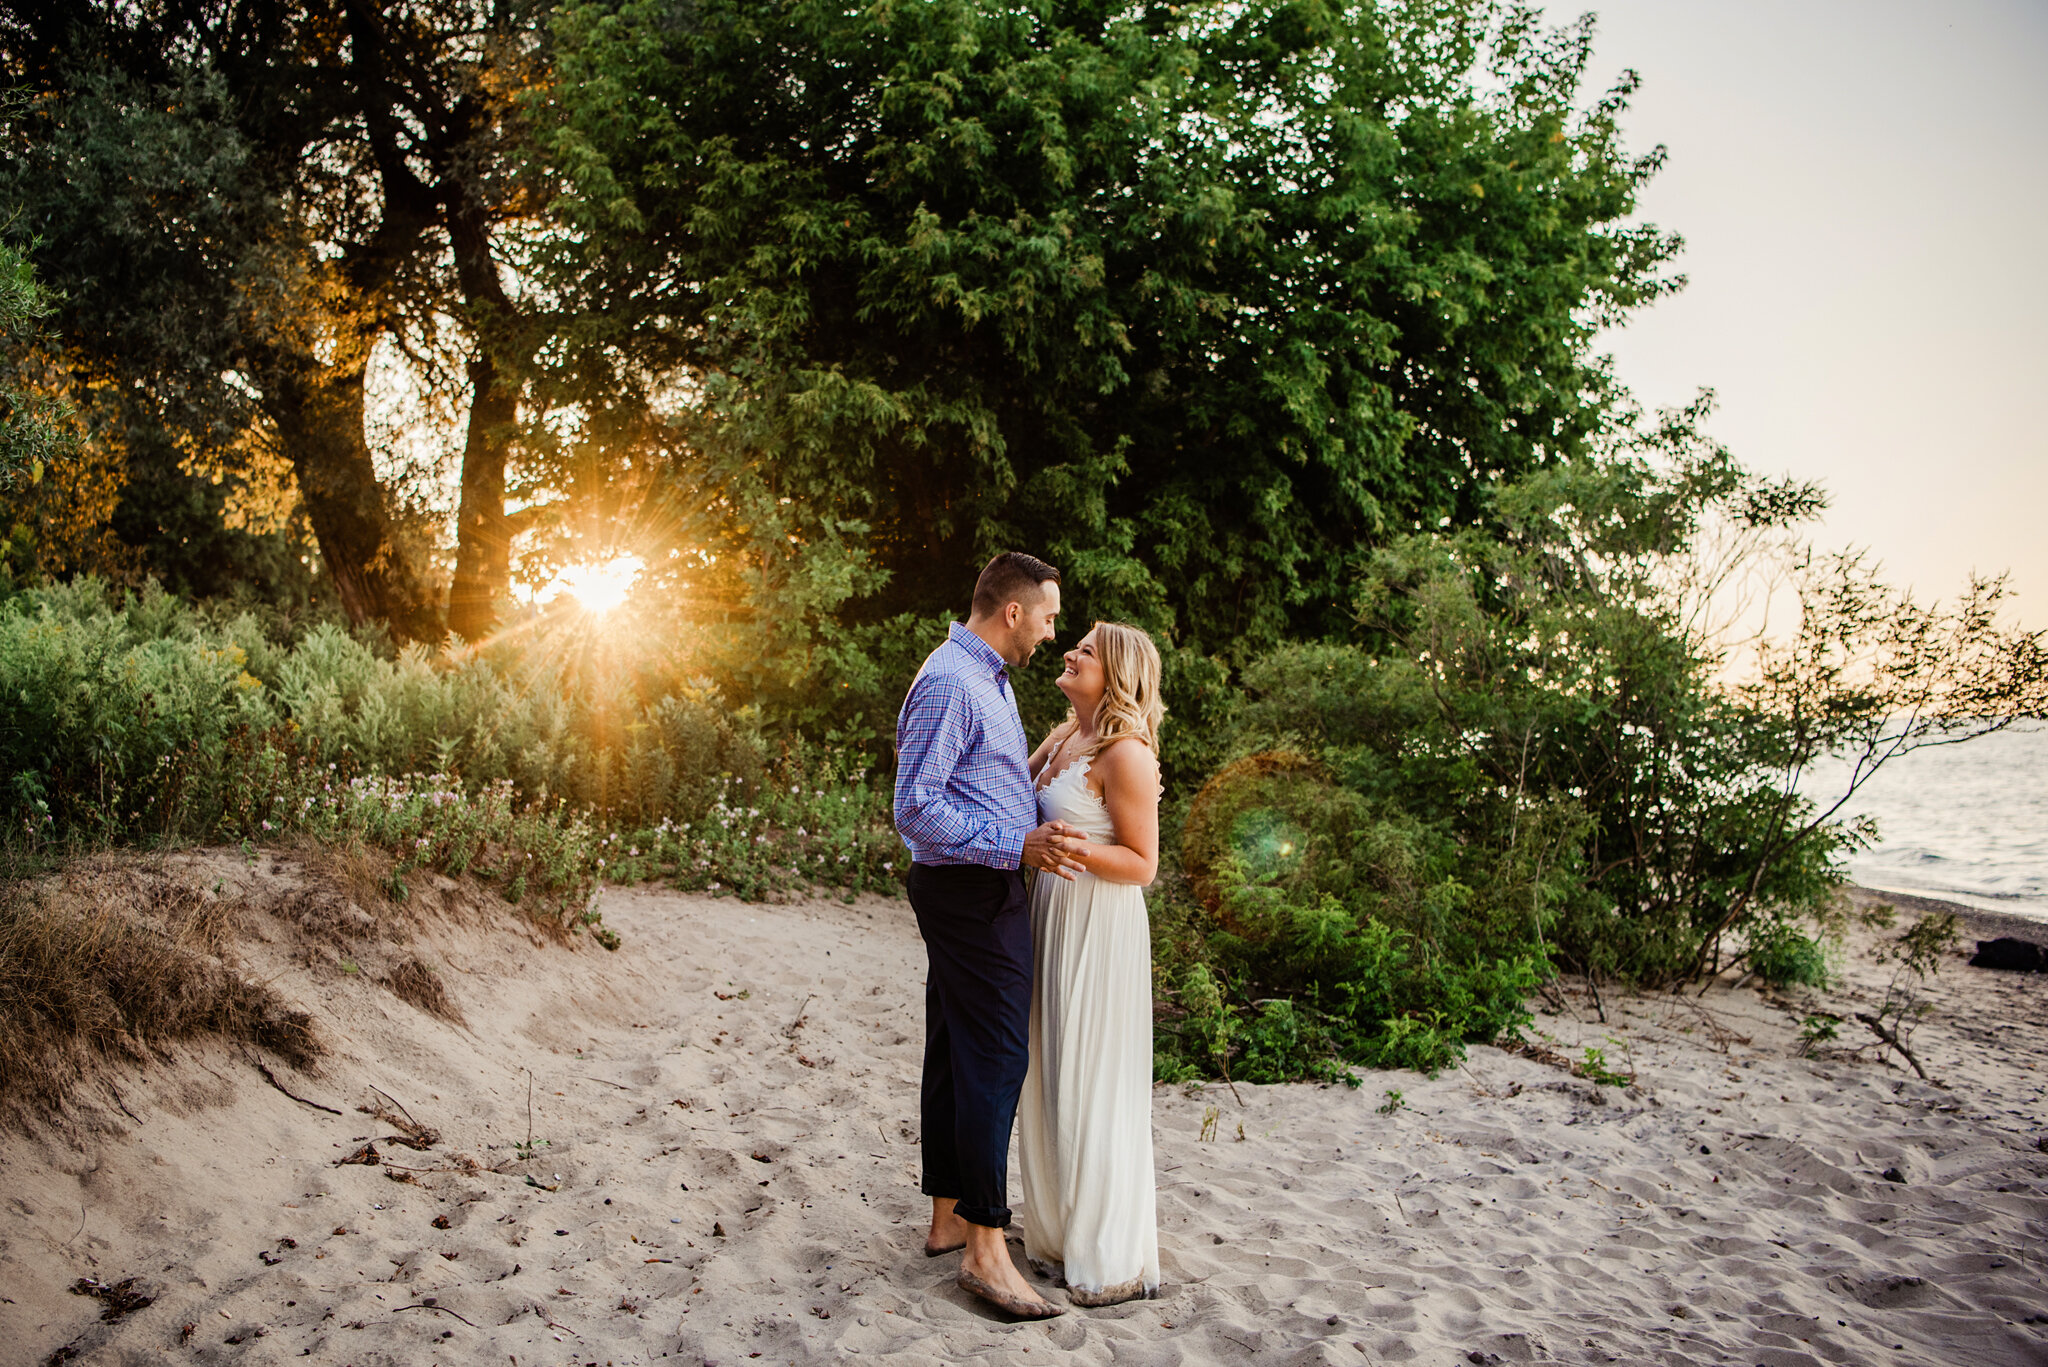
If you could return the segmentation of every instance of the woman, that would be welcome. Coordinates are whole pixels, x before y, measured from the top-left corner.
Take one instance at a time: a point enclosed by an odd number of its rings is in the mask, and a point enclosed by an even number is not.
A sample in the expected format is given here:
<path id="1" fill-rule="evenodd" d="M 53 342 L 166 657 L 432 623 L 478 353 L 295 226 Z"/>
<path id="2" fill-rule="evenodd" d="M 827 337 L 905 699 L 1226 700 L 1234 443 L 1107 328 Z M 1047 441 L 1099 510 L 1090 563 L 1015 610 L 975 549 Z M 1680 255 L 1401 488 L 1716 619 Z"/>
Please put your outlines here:
<path id="1" fill-rule="evenodd" d="M 1162 716 L 1160 656 L 1148 635 L 1130 626 L 1099 622 L 1067 656 L 1057 685 L 1072 704 L 1069 716 L 1030 757 L 1043 820 L 1059 820 L 1088 839 L 1074 880 L 1039 877 L 1032 890 L 1035 979 L 1029 1029 L 1030 1061 L 1019 1112 L 1025 1250 L 1035 1270 L 1066 1284 L 1073 1303 L 1094 1307 L 1157 1294 L 1159 1282 L 1150 1115 L 1152 1068 L 1149 925 L 1141 888 L 1156 877 L 1158 841 L 1158 731 Z"/>

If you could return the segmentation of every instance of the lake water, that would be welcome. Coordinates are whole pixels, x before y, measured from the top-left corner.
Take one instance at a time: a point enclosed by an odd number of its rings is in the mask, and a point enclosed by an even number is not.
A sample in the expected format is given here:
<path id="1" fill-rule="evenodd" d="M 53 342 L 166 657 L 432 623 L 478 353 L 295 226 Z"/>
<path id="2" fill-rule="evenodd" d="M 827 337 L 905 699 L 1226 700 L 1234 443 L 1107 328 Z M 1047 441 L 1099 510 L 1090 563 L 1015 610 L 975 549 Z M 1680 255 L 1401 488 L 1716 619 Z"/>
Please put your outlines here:
<path id="1" fill-rule="evenodd" d="M 2003 732 L 1959 744 L 1920 750 L 1888 763 L 1855 795 L 1843 814 L 1866 813 L 1878 821 L 1881 843 L 1849 860 L 1853 880 L 1867 887 L 1930 896 L 2048 922 L 2048 729 Z M 1816 771 L 1805 789 L 1819 799 L 1842 770 L 1827 766 Z"/>

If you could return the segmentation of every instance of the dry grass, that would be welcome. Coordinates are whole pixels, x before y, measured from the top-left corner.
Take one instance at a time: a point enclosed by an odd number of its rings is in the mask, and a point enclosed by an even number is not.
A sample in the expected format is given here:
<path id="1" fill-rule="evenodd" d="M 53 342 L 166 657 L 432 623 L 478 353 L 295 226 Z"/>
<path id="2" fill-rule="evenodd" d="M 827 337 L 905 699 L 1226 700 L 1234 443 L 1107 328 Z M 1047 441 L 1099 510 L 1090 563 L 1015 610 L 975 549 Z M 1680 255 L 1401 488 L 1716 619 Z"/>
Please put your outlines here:
<path id="1" fill-rule="evenodd" d="M 420 1009 L 455 1024 L 466 1026 L 466 1021 L 459 1009 L 449 997 L 439 976 L 431 967 L 416 957 L 400 962 L 383 981 L 397 997 Z"/>
<path id="2" fill-rule="evenodd" d="M 0 1094 L 10 1112 L 56 1111 L 96 1069 L 112 1061 L 145 1061 L 176 1041 L 210 1039 L 259 1045 L 299 1068 L 310 1065 L 322 1050 L 308 1014 L 290 1008 L 267 986 L 247 981 L 232 969 L 230 955 L 238 906 L 159 872 L 98 860 L 81 862 L 56 877 L 0 884 Z"/>

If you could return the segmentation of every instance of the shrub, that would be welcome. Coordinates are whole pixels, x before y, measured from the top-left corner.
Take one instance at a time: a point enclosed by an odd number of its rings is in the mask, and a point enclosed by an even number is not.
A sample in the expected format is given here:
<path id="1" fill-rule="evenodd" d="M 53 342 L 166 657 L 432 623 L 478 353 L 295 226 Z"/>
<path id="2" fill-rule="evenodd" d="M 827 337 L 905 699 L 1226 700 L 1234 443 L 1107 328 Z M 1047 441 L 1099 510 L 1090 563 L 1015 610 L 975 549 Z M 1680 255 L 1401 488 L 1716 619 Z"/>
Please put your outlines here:
<path id="1" fill-rule="evenodd" d="M 2001 586 L 1980 583 L 1952 610 L 1924 609 L 1878 584 L 1856 558 L 1805 555 L 1787 530 L 1824 505 L 1813 487 L 1756 480 L 1696 435 L 1700 407 L 1621 437 L 1631 449 L 1542 471 L 1493 491 L 1485 520 L 1453 531 L 1398 536 L 1363 560 L 1354 639 L 1286 644 L 1247 664 L 1212 741 L 1224 759 L 1189 802 L 1180 853 L 1186 882 L 1169 891 L 1155 927 L 1169 982 L 1192 983 L 1200 965 L 1220 992 L 1220 1006 L 1167 998 L 1162 1074 L 1199 1066 L 1309 1076 L 1322 1059 L 1435 1069 L 1469 1043 L 1518 1029 L 1524 995 L 1558 966 L 1632 982 L 1670 982 L 1720 968 L 1724 940 L 1746 944 L 1750 966 L 1771 981 L 1825 983 L 1826 951 L 1796 926 L 1828 919 L 1846 854 L 1873 834 L 1834 818 L 1847 794 L 1809 792 L 1808 767 L 1831 753 L 1846 753 L 1855 784 L 1900 752 L 1997 728 L 2048 708 L 2048 643 L 1996 625 Z M 1710 629 L 1713 586 L 1777 557 L 1800 595 L 1801 614 L 1787 641 L 1758 646 L 1751 680 L 1727 684 L 1725 648 Z"/>
<path id="2" fill-rule="evenodd" d="M 681 675 L 658 647 L 566 636 L 435 655 L 415 646 L 394 655 L 328 621 L 294 625 L 241 612 L 222 621 L 154 587 L 120 596 L 102 581 L 83 578 L 18 594 L 0 605 L 0 694 L 12 702 L 0 739 L 0 821 L 15 846 L 49 853 L 113 841 L 266 841 L 294 832 L 393 851 L 392 893 L 403 897 L 405 872 L 417 867 L 487 877 L 540 917 L 569 927 L 596 922 L 587 909 L 599 879 L 673 878 L 683 885 L 755 897 L 793 888 L 885 889 L 898 882 L 901 853 L 888 820 L 888 790 L 856 751 L 766 740 L 756 712 L 728 704 L 707 683 Z"/>
<path id="3" fill-rule="evenodd" d="M 1825 988 L 1829 985 L 1830 974 L 1826 948 L 1822 942 L 1801 932 L 1795 924 L 1778 918 L 1760 919 L 1750 928 L 1746 956 L 1749 968 L 1766 981 L 1779 986 L 1797 984 Z"/>

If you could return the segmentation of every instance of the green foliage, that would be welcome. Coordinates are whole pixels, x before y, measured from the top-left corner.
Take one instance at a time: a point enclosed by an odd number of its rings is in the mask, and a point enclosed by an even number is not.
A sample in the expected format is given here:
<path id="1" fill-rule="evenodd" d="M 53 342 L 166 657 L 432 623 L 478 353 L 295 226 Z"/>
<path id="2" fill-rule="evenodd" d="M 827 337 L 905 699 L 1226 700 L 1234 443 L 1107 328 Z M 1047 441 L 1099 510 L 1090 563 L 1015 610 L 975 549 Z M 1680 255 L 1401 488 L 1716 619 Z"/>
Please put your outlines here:
<path id="1" fill-rule="evenodd" d="M 1839 1037 L 1840 1017 L 1823 1013 L 1809 1014 L 1802 1019 L 1800 1031 L 1801 1043 L 1799 1053 L 1803 1057 L 1822 1045 L 1836 1041 Z"/>
<path id="2" fill-rule="evenodd" d="M 1631 1085 L 1634 1081 L 1633 1075 L 1618 1073 L 1607 1066 L 1604 1050 L 1594 1046 L 1586 1046 L 1583 1058 L 1576 1071 L 1582 1076 L 1600 1086 L 1623 1087 Z"/>
<path id="3" fill-rule="evenodd" d="M 1962 926 L 1956 914 L 1948 911 L 1925 914 L 1899 937 L 1898 961 L 1911 973 L 1927 976 L 1937 975 L 1941 960 L 1954 950 L 1961 936 Z"/>
<path id="4" fill-rule="evenodd" d="M 901 851 L 888 822 L 888 794 L 851 755 L 792 742 L 776 754 L 745 709 L 732 709 L 703 687 L 665 674 L 657 655 L 589 639 L 435 658 L 416 646 L 390 657 L 323 620 L 293 635 L 251 613 L 208 615 L 154 587 L 119 596 L 102 581 L 87 578 L 18 594 L 0 605 L 0 694 L 12 703 L 0 728 L 0 818 L 10 841 L 43 852 L 111 841 L 270 841 L 294 833 L 394 852 L 393 894 L 412 868 L 484 875 L 543 918 L 580 924 L 599 880 L 673 879 L 683 885 L 756 897 L 787 888 L 882 889 L 896 885 Z"/>
<path id="5" fill-rule="evenodd" d="M 1798 984 L 1824 988 L 1830 983 L 1830 974 L 1826 948 L 1823 943 L 1802 933 L 1795 924 L 1776 918 L 1760 919 L 1750 928 L 1746 953 L 1747 965 L 1762 979 L 1776 985 Z"/>
<path id="6" fill-rule="evenodd" d="M 610 450 L 658 450 L 664 493 L 644 525 L 717 562 L 691 572 L 737 635 L 733 695 L 803 712 L 862 691 L 864 628 L 960 610 L 973 571 L 992 550 L 1028 546 L 1065 569 L 1069 617 L 1138 620 L 1169 640 L 1170 772 L 1199 776 L 1221 672 L 1295 634 L 1342 634 L 1362 548 L 1399 531 L 1478 516 L 1494 483 L 1588 450 L 1615 392 L 1594 334 L 1661 292 L 1675 240 L 1627 221 L 1658 157 L 1628 157 L 1616 128 L 1627 87 L 1580 107 L 1591 29 L 1542 30 L 1533 10 L 1502 3 L 1339 9 L 1276 3 L 1129 10 L 1000 8 L 959 0 L 911 6 L 701 2 L 682 23 L 667 0 L 565 4 L 554 25 L 557 80 L 528 97 L 567 225 L 542 273 L 579 311 L 559 342 L 559 377 L 600 415 Z M 853 710 L 880 734 L 882 698 Z"/>
<path id="7" fill-rule="evenodd" d="M 1922 1079 L 1930 1077 L 1911 1049 L 1911 1038 L 1918 1024 L 1934 1012 L 1934 1006 L 1924 998 L 1927 977 L 1938 974 L 1940 961 L 1955 949 L 1962 927 L 1954 912 L 1938 912 L 1923 916 L 1897 938 L 1892 948 L 1878 950 L 1877 959 L 1896 963 L 1885 993 L 1873 1012 L 1855 1012 L 1856 1016 L 1878 1040 L 1881 1058 L 1884 1052 L 1898 1053 Z"/>
<path id="8" fill-rule="evenodd" d="M 1488 1042 L 1515 1033 L 1529 1018 L 1523 1003 L 1538 981 L 1533 957 L 1449 959 L 1410 933 L 1354 914 L 1326 895 L 1313 907 L 1289 905 L 1278 895 L 1254 899 L 1255 912 L 1218 924 L 1168 893 L 1154 917 L 1210 929 L 1196 942 L 1168 932 L 1157 941 L 1157 953 L 1166 966 L 1181 957 L 1192 957 L 1167 995 L 1173 1019 L 1162 1027 L 1154 1075 L 1171 1082 L 1203 1071 L 1254 1083 L 1304 1078 L 1358 1084 L 1344 1064 L 1419 1070 L 1432 1075 L 1462 1057 L 1467 1042 Z M 1253 991 L 1289 994 L 1250 999 Z"/>
<path id="9" fill-rule="evenodd" d="M 1155 930 L 1176 982 L 1203 965 L 1232 990 L 1185 1021 L 1168 1064 L 1302 1077 L 1325 1059 L 1430 1070 L 1522 1023 L 1521 1000 L 1555 966 L 1656 984 L 1718 968 L 1731 931 L 1753 969 L 1769 981 L 1826 984 L 1826 948 L 1799 927 L 1831 923 L 1843 856 L 1873 834 L 1831 819 L 1848 793 L 1807 781 L 1816 762 L 1844 751 L 1854 760 L 1849 792 L 1883 762 L 1918 745 L 1987 731 L 2048 708 L 2043 636 L 1997 626 L 1998 585 L 1978 585 L 1952 610 L 1923 609 L 1876 583 L 1854 559 L 1820 565 L 1790 535 L 1821 503 L 1812 488 L 1756 480 L 1696 433 L 1705 406 L 1623 430 L 1604 459 L 1544 470 L 1494 491 L 1489 525 L 1399 537 L 1370 557 L 1358 580 L 1356 641 L 1286 644 L 1247 664 L 1214 742 L 1228 758 L 1188 806 L 1181 850 L 1185 882 Z M 1805 599 L 1789 641 L 1757 650 L 1749 683 L 1725 682 L 1728 654 L 1704 622 L 1715 583 L 1790 562 Z"/>
<path id="10" fill-rule="evenodd" d="M 266 439 L 249 362 L 255 345 L 285 330 L 306 282 L 286 258 L 278 162 L 265 160 L 236 119 L 248 114 L 216 70 L 173 63 L 144 78 L 93 65 L 72 45 L 57 89 L 8 107 L 4 127 L 12 154 L 0 162 L 0 199 L 8 248 L 33 261 L 53 292 L 36 376 L 50 411 L 68 408 L 73 440 L 95 459 L 62 461 L 48 476 L 64 503 L 104 503 L 92 519 L 106 534 L 95 545 L 36 524 L 54 510 L 16 507 L 18 530 L 9 562 L 18 580 L 91 569 L 128 574 L 140 566 L 183 594 L 255 592 L 278 601 L 308 598 L 315 574 L 300 558 L 308 537 L 283 452 Z"/>
<path id="11" fill-rule="evenodd" d="M 61 415 L 47 400 L 24 392 L 19 386 L 22 345 L 52 309 L 47 293 L 37 279 L 32 265 L 21 253 L 0 242 L 0 491 L 19 481 L 40 482 L 52 461 L 61 455 L 69 444 L 55 421 Z"/>

